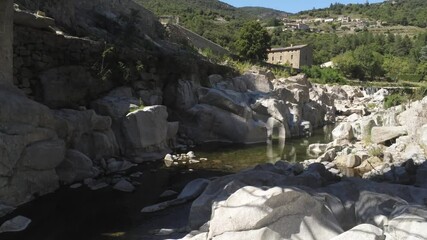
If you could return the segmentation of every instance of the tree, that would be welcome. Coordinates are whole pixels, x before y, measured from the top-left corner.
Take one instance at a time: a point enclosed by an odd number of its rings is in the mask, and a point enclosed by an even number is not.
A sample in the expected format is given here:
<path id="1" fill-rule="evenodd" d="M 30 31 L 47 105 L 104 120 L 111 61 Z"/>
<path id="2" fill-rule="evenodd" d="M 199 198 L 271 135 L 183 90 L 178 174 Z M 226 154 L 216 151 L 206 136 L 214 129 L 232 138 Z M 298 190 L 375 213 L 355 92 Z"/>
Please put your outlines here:
<path id="1" fill-rule="evenodd" d="M 257 22 L 247 22 L 240 31 L 235 45 L 238 55 L 244 58 L 251 60 L 257 60 L 255 61 L 263 60 L 267 58 L 267 50 L 270 49 L 271 43 L 271 38 L 266 30 Z"/>
<path id="2" fill-rule="evenodd" d="M 419 60 L 422 61 L 427 61 L 427 46 L 423 46 L 425 47 L 422 47 L 419 54 L 420 54 Z"/>

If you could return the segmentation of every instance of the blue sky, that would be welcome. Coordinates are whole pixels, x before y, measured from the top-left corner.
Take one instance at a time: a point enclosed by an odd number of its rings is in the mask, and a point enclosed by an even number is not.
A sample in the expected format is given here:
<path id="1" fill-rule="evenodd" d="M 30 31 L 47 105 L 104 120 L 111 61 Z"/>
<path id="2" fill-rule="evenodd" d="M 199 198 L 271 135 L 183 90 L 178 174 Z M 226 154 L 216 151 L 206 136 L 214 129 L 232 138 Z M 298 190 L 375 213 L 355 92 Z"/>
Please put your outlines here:
<path id="1" fill-rule="evenodd" d="M 322 8 L 329 7 L 330 4 L 337 2 L 345 4 L 352 3 L 366 3 L 366 0 L 220 0 L 236 7 L 251 6 L 255 6 L 266 7 L 280 10 L 288 12 L 295 13 L 304 10 L 310 10 L 314 8 Z M 369 3 L 374 3 L 383 2 L 383 0 L 369 0 Z"/>

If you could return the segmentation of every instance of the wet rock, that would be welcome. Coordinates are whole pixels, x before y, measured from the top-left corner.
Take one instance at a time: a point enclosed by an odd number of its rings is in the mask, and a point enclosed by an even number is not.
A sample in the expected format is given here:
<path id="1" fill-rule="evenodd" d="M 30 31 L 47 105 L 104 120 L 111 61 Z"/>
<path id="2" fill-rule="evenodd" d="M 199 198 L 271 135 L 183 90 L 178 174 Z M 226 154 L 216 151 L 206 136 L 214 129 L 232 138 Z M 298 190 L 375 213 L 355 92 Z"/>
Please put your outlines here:
<path id="1" fill-rule="evenodd" d="M 29 225 L 31 222 L 31 220 L 30 219 L 23 216 L 19 216 L 7 221 L 0 226 L 0 233 L 9 232 L 17 232 L 25 230 Z"/>
<path id="2" fill-rule="evenodd" d="M 126 180 L 123 179 L 121 180 L 114 185 L 113 188 L 114 189 L 125 192 L 132 192 L 136 189 L 135 188 L 131 183 Z"/>
<path id="3" fill-rule="evenodd" d="M 0 203 L 0 217 L 2 217 L 15 210 L 15 208 L 11 206 L 10 206 Z"/>
<path id="4" fill-rule="evenodd" d="M 167 190 L 165 191 L 158 197 L 163 198 L 174 196 L 179 194 L 178 193 L 172 190 Z"/>
<path id="5" fill-rule="evenodd" d="M 92 161 L 87 156 L 80 152 L 75 150 L 67 150 L 65 160 L 55 169 L 59 177 L 60 181 L 65 182 L 63 183 L 69 184 L 74 182 L 83 180 L 87 178 L 95 177 L 97 173 L 93 167 Z"/>
<path id="6" fill-rule="evenodd" d="M 116 159 L 112 158 L 107 161 L 107 169 L 109 173 L 112 173 L 125 171 L 135 166 L 137 166 L 137 164 L 133 164 L 128 161 L 125 160 L 121 161 L 117 161 Z"/>

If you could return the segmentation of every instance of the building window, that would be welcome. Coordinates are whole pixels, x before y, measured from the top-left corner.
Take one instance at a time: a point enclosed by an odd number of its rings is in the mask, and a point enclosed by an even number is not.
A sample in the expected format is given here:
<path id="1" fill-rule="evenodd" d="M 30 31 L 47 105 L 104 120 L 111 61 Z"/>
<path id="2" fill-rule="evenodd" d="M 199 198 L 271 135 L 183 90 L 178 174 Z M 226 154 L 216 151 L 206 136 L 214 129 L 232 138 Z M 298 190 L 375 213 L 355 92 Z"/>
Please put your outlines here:
<path id="1" fill-rule="evenodd" d="M 282 56 L 280 56 L 280 61 L 282 61 Z"/>
<path id="2" fill-rule="evenodd" d="M 291 60 L 293 60 L 293 55 L 291 55 Z"/>
<path id="3" fill-rule="evenodd" d="M 272 56 L 272 61 L 274 61 L 274 56 Z"/>

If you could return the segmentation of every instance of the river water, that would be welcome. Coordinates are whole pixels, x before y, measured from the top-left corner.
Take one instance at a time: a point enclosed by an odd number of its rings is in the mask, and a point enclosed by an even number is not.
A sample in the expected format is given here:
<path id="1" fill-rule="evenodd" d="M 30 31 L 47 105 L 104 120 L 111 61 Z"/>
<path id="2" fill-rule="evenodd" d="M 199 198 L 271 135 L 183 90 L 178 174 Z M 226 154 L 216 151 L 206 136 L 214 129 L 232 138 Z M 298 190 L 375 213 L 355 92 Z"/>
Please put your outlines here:
<path id="1" fill-rule="evenodd" d="M 331 141 L 331 132 L 334 126 L 330 125 L 313 131 L 312 136 L 305 138 L 289 139 L 285 141 L 274 140 L 272 144 L 244 145 L 227 146 L 223 144 L 207 144 L 194 150 L 197 156 L 208 158 L 208 161 L 183 167 L 171 168 L 161 167 L 161 162 L 149 164 L 144 164 L 129 170 L 130 172 L 141 171 L 143 175 L 134 180 L 140 183 L 133 193 L 126 193 L 115 190 L 110 187 L 94 191 L 90 190 L 86 187 L 74 189 L 64 186 L 55 192 L 38 198 L 31 202 L 23 205 L 7 216 L 0 218 L 1 223 L 18 215 L 22 215 L 32 219 L 32 223 L 25 231 L 17 233 L 6 233 L 0 234 L 0 239 L 17 240 L 107 240 L 114 239 L 118 240 L 165 239 L 161 236 L 155 237 L 149 232 L 154 228 L 181 228 L 186 226 L 190 204 L 185 205 L 158 213 L 150 214 L 141 214 L 140 211 L 143 207 L 166 200 L 159 195 L 167 189 L 179 192 L 190 180 L 197 178 L 209 178 L 228 174 L 263 163 L 269 162 L 273 163 L 279 160 L 286 160 L 291 162 L 300 161 L 311 158 L 306 152 L 307 146 L 313 143 L 326 143 Z"/>
<path id="2" fill-rule="evenodd" d="M 311 137 L 306 137 L 282 140 L 276 139 L 270 144 L 242 145 L 236 145 L 228 146 L 224 144 L 216 143 L 212 143 L 206 144 L 195 149 L 194 151 L 197 157 L 208 158 L 208 161 L 195 165 L 194 168 L 199 169 L 217 170 L 227 172 L 235 172 L 252 167 L 258 164 L 267 162 L 274 163 L 280 160 L 283 160 L 291 162 L 298 162 L 313 158 L 307 154 L 307 146 L 314 143 L 328 143 L 332 141 L 332 130 L 334 129 L 334 125 L 327 125 L 322 128 L 315 129 Z"/>

